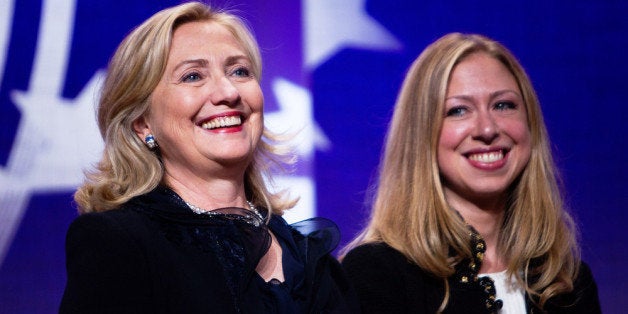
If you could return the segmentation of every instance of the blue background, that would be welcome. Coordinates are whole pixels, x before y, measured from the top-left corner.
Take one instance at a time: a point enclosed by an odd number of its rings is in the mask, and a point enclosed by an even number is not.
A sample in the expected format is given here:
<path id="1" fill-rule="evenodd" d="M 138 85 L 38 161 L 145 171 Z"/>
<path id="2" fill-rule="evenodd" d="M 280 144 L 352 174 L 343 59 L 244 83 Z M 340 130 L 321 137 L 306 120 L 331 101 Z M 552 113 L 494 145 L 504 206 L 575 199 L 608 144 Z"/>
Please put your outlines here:
<path id="1" fill-rule="evenodd" d="M 604 313 L 621 313 L 628 308 L 627 291 L 628 272 L 622 264 L 628 261 L 626 214 L 628 208 L 626 146 L 627 95 L 628 1 L 395 1 L 385 0 L 346 1 L 348 7 L 362 2 L 364 11 L 402 44 L 400 49 L 372 49 L 356 44 L 341 45 L 326 59 L 312 67 L 304 66 L 305 42 L 302 22 L 304 2 L 271 0 L 213 1 L 216 5 L 235 8 L 250 22 L 262 47 L 265 69 L 263 85 L 268 113 L 279 109 L 270 85 L 274 76 L 281 76 L 309 89 L 312 98 L 313 118 L 332 144 L 330 149 L 316 151 L 307 172 L 315 182 L 317 215 L 330 218 L 340 224 L 344 244 L 363 226 L 368 214 L 368 190 L 375 177 L 383 140 L 397 92 L 408 66 L 427 44 L 451 31 L 482 33 L 503 43 L 513 51 L 528 72 L 538 93 L 566 190 L 568 203 L 580 227 L 583 257 L 591 266 L 598 283 Z M 57 311 L 65 281 L 64 238 L 67 227 L 76 214 L 71 198 L 71 189 L 42 189 L 30 193 L 20 222 L 0 264 L 0 313 L 53 313 Z M 99 1 L 77 0 L 69 60 L 61 97 L 74 99 L 98 70 L 104 69 L 117 44 L 130 29 L 158 10 L 180 1 L 117 0 Z M 5 171 L 12 152 L 17 130 L 23 118 L 11 95 L 14 90 L 28 91 L 38 35 L 42 0 L 1 0 L 14 2 L 13 23 L 9 34 L 3 74 L 0 88 L 0 165 Z M 1 171 L 0 193 L 20 184 L 20 178 Z M 0 228 L 8 228 L 1 220 Z"/>

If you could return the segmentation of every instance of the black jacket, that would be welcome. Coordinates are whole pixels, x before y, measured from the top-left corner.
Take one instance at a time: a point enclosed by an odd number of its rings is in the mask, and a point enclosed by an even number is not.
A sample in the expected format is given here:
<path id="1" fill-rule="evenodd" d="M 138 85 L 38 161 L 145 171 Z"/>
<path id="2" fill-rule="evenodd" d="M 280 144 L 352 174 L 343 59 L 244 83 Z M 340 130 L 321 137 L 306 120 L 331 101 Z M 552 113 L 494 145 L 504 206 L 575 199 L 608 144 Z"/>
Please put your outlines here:
<path id="1" fill-rule="evenodd" d="M 341 262 L 358 295 L 363 313 L 436 313 L 443 299 L 445 289 L 443 280 L 432 275 L 423 270 L 417 265 L 409 261 L 403 254 L 383 243 L 372 243 L 359 246 L 350 251 Z M 581 313 L 592 314 L 601 313 L 596 284 L 587 265 L 583 263 L 580 269 L 579 276 L 575 282 L 573 292 L 556 296 L 548 300 L 544 310 L 548 313 Z M 454 280 L 449 280 L 450 294 L 449 302 L 444 313 L 488 313 L 486 306 L 486 295 L 479 285 L 460 284 Z M 545 313 L 533 307 L 530 301 L 526 299 L 529 313 Z"/>
<path id="2" fill-rule="evenodd" d="M 311 233 L 304 235 L 289 225 L 280 217 L 272 216 L 269 224 L 253 225 L 240 215 L 207 216 L 194 214 L 175 193 L 163 186 L 147 194 L 134 198 L 119 209 L 81 215 L 69 227 L 66 242 L 67 283 L 59 313 L 319 313 L 351 313 L 358 305 L 339 264 L 329 253 L 337 245 L 338 229 L 331 221 L 315 219 L 302 225 L 317 224 Z M 278 238 L 283 250 L 285 283 L 279 286 L 264 282 L 255 271 L 255 267 L 268 248 L 270 241 L 268 229 Z M 287 289 L 285 300 L 277 300 L 272 289 Z"/>

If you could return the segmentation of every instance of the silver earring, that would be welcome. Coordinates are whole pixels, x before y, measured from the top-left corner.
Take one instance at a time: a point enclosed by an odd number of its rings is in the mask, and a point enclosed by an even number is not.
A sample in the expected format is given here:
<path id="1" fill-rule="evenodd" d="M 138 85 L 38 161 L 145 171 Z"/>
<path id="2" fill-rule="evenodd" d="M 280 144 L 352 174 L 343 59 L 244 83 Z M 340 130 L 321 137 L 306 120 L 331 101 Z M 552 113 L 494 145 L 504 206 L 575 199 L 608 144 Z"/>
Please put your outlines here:
<path id="1" fill-rule="evenodd" d="M 152 134 L 148 134 L 145 138 L 144 140 L 147 146 L 150 150 L 154 150 L 155 149 L 159 146 L 156 141 L 153 135 Z"/>

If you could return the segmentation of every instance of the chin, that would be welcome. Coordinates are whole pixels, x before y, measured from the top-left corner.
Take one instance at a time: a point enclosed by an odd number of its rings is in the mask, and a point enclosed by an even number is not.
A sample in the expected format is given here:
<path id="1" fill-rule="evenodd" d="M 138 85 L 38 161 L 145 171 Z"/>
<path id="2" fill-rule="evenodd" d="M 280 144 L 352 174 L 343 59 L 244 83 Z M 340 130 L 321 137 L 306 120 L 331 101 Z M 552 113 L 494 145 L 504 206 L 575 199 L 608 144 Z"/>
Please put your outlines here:
<path id="1" fill-rule="evenodd" d="M 476 200 L 483 200 L 488 201 L 500 199 L 506 197 L 508 193 L 508 189 L 504 187 L 496 188 L 491 188 L 485 187 L 483 188 L 478 188 L 474 190 L 468 194 L 472 198 Z"/>
<path id="2" fill-rule="evenodd" d="M 236 154 L 230 155 L 214 156 L 212 159 L 218 163 L 226 166 L 229 165 L 242 165 L 243 167 L 247 167 L 252 161 L 253 160 L 253 156 L 252 152 L 250 152 L 246 154 Z"/>

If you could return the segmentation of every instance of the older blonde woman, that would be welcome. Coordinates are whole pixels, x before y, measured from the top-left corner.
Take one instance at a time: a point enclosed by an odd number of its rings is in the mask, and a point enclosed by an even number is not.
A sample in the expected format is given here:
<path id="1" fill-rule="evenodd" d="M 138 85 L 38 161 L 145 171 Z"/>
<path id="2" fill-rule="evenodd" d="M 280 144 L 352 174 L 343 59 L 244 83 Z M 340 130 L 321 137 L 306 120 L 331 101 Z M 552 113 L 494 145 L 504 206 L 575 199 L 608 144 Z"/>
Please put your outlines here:
<path id="1" fill-rule="evenodd" d="M 66 246 L 68 278 L 60 313 L 311 313 L 352 311 L 351 292 L 338 262 L 329 254 L 335 246 L 337 227 L 326 219 L 310 221 L 326 231 L 302 235 L 279 216 L 295 202 L 270 192 L 264 185 L 263 174 L 275 154 L 263 125 L 263 95 L 260 87 L 261 61 L 257 43 L 243 22 L 232 14 L 216 11 L 203 3 L 191 2 L 158 12 L 129 34 L 118 48 L 110 64 L 98 109 L 98 124 L 105 143 L 104 154 L 96 169 L 87 174 L 85 184 L 74 194 L 81 214 L 69 227 Z"/>
<path id="2" fill-rule="evenodd" d="M 364 313 L 540 313 L 600 313 L 596 285 L 589 269 L 580 259 L 574 223 L 564 207 L 558 185 L 547 133 L 538 101 L 531 83 L 521 65 L 505 47 L 487 37 L 454 33 L 444 36 L 429 46 L 411 66 L 399 95 L 388 134 L 370 221 L 361 234 L 348 246 L 342 263 L 356 289 Z"/>

